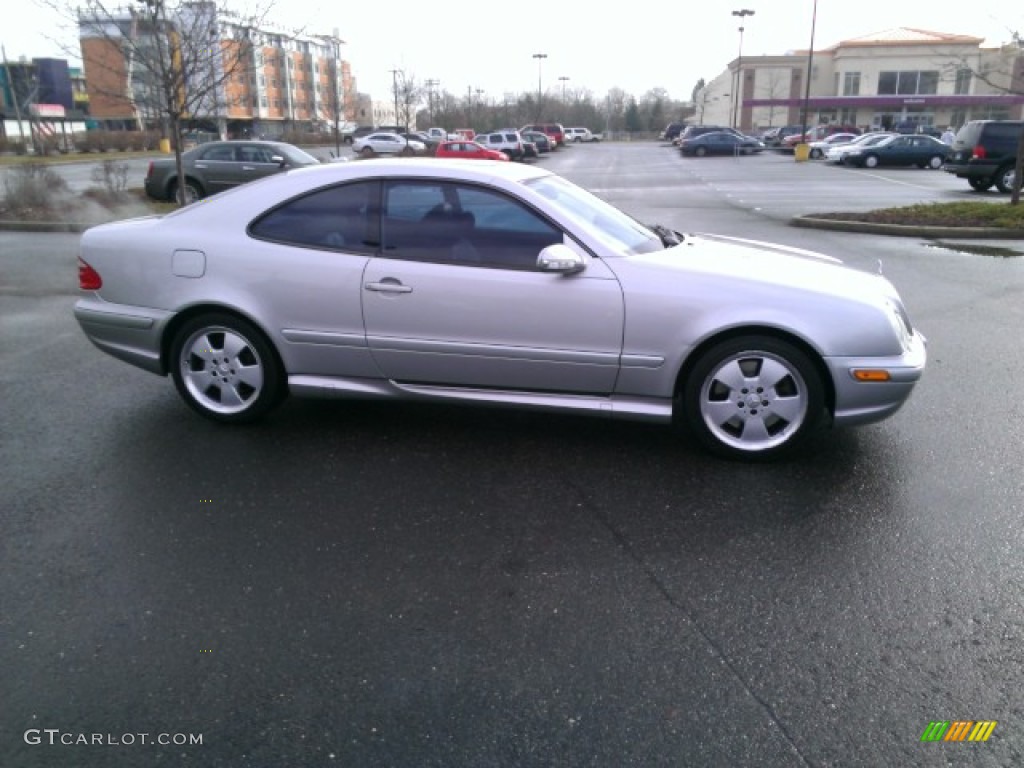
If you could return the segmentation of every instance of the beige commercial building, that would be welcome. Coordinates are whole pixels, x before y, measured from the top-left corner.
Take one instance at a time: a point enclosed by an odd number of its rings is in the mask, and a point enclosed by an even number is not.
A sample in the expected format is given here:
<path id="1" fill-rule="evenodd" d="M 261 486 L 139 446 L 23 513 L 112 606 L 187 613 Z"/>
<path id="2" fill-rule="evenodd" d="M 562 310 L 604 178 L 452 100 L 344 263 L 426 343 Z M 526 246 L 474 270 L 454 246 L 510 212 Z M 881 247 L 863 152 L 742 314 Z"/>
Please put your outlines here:
<path id="1" fill-rule="evenodd" d="M 743 56 L 732 61 L 728 68 L 697 93 L 693 123 L 732 126 L 750 132 L 773 126 L 798 125 L 809 124 L 834 123 L 876 129 L 915 125 L 940 129 L 975 119 L 1020 119 L 1024 102 L 1024 52 L 1018 44 L 986 49 L 981 38 L 905 28 L 898 28 L 844 41 L 822 50 L 792 52 L 775 56 Z"/>

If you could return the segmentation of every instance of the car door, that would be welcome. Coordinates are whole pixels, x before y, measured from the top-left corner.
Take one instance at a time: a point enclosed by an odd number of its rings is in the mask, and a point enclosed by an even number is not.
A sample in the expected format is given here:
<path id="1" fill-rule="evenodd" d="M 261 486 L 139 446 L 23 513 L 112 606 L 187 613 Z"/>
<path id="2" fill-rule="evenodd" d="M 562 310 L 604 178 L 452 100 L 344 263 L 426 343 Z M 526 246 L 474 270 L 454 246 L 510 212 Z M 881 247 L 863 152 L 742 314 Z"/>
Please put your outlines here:
<path id="1" fill-rule="evenodd" d="M 193 167 L 207 194 L 214 194 L 235 186 L 239 183 L 240 165 L 236 157 L 237 144 L 212 143 L 208 146 L 200 148 Z"/>
<path id="2" fill-rule="evenodd" d="M 890 143 L 879 148 L 879 165 L 904 165 L 913 163 L 913 154 L 912 137 L 906 136 L 899 136 Z"/>
<path id="3" fill-rule="evenodd" d="M 617 378 L 623 337 L 624 309 L 619 283 L 604 263 L 595 258 L 581 274 L 563 275 L 538 271 L 534 265 L 542 247 L 568 239 L 558 227 L 521 201 L 498 191 L 450 182 L 396 179 L 384 183 L 381 234 L 382 256 L 368 263 L 363 282 L 363 309 L 368 345 L 384 377 L 397 382 L 440 386 L 599 394 L 612 393 Z"/>
<path id="4" fill-rule="evenodd" d="M 236 150 L 239 163 L 238 178 L 238 184 L 278 173 L 282 170 L 282 163 L 274 161 L 275 153 L 270 146 L 256 144 L 242 144 Z"/>

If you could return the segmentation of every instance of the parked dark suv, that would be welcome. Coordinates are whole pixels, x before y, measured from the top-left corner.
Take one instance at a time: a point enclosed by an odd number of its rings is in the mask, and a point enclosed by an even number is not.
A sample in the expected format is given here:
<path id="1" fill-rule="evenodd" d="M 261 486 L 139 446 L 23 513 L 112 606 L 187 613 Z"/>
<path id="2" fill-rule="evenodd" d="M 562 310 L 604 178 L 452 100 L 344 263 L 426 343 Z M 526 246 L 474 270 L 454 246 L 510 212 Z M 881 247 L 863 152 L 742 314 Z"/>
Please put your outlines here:
<path id="1" fill-rule="evenodd" d="M 995 185 L 1000 193 L 1012 193 L 1018 145 L 1024 125 L 1023 121 L 990 120 L 969 121 L 957 133 L 947 161 L 942 167 L 945 171 L 967 180 L 969 185 L 976 191 L 985 191 Z"/>

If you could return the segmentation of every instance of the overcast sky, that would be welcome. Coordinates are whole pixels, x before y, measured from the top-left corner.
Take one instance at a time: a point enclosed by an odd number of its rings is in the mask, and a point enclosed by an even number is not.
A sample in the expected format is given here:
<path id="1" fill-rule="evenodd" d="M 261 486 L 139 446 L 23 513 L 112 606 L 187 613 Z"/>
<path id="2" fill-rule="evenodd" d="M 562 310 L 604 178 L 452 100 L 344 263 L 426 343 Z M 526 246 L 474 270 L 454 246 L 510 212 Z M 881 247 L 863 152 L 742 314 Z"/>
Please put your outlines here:
<path id="1" fill-rule="evenodd" d="M 696 80 L 716 77 L 739 52 L 740 20 L 731 11 L 749 9 L 756 13 L 743 19 L 743 55 L 779 54 L 809 47 L 814 0 L 752 0 L 696 3 L 668 0 L 631 0 L 617 4 L 565 2 L 496 4 L 494 15 L 486 13 L 484 4 L 394 0 L 384 3 L 339 3 L 332 0 L 277 0 L 269 15 L 284 25 L 329 35 L 337 27 L 359 88 L 379 99 L 390 99 L 392 69 L 401 68 L 421 83 L 428 79 L 440 80 L 441 88 L 462 97 L 468 88 L 484 90 L 487 98 L 500 100 L 505 93 L 536 92 L 539 60 L 544 91 L 588 89 L 599 98 L 615 86 L 639 97 L 652 88 L 665 88 L 674 99 L 688 100 Z M 1024 4 L 1017 0 L 981 0 L 967 5 L 939 0 L 819 0 L 814 43 L 820 49 L 844 40 L 900 26 L 981 37 L 993 44 L 1009 41 L 1014 30 L 1024 32 Z M 77 44 L 77 34 L 37 0 L 36 4 L 8 3 L 0 29 L 0 40 L 9 59 L 41 57 L 67 58 L 66 49 Z M 544 60 L 533 59 L 535 52 L 548 54 Z M 510 18 L 513 7 L 520 18 Z"/>

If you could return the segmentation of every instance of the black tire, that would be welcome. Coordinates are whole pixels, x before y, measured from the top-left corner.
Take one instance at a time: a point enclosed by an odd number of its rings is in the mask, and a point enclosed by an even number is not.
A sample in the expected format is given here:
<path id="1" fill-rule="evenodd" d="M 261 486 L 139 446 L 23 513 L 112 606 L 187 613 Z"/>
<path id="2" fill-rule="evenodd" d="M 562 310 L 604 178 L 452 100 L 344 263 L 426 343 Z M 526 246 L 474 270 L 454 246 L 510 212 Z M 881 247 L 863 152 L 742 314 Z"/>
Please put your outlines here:
<path id="1" fill-rule="evenodd" d="M 694 150 L 694 154 L 699 157 L 704 157 L 707 153 L 707 148 L 700 146 L 702 147 L 698 147 Z"/>
<path id="2" fill-rule="evenodd" d="M 821 425 L 825 411 L 824 388 L 818 369 L 807 355 L 793 344 L 769 336 L 751 335 L 724 340 L 708 349 L 696 362 L 681 389 L 680 405 L 683 419 L 696 438 L 713 453 L 727 458 L 759 461 L 775 459 L 790 452 Z"/>
<path id="3" fill-rule="evenodd" d="M 817 159 L 822 158 L 823 154 L 822 150 L 817 148 L 812 148 L 809 155 L 811 159 Z"/>
<path id="4" fill-rule="evenodd" d="M 1000 168 L 996 173 L 994 179 L 995 184 L 999 192 L 1005 194 L 1010 194 L 1013 189 L 1015 173 L 1015 169 L 1013 165 L 1007 165 Z"/>
<path id="5" fill-rule="evenodd" d="M 862 163 L 863 167 L 872 168 L 876 168 L 879 164 L 879 158 L 875 155 L 867 155 L 863 158 Z"/>
<path id="6" fill-rule="evenodd" d="M 185 204 L 189 205 L 203 198 L 205 193 L 201 185 L 195 179 L 187 178 L 185 184 Z M 169 200 L 176 202 L 178 201 L 178 183 L 175 181 L 169 185 Z"/>
<path id="7" fill-rule="evenodd" d="M 207 418 L 224 423 L 245 423 L 257 420 L 277 405 L 288 393 L 283 369 L 274 350 L 261 331 L 249 322 L 229 314 L 211 313 L 188 320 L 177 332 L 170 347 L 170 371 L 178 392 L 189 406 Z"/>
<path id="8" fill-rule="evenodd" d="M 372 158 L 375 154 L 374 150 L 371 147 L 367 146 L 360 151 L 360 155 L 364 158 Z"/>
<path id="9" fill-rule="evenodd" d="M 974 190 L 980 192 L 988 191 L 994 184 L 994 179 L 987 177 L 981 177 L 979 178 L 968 178 L 968 185 Z"/>
<path id="10" fill-rule="evenodd" d="M 935 155 L 930 158 L 928 162 L 926 167 L 933 170 L 937 170 L 941 168 L 945 159 L 940 155 Z"/>

